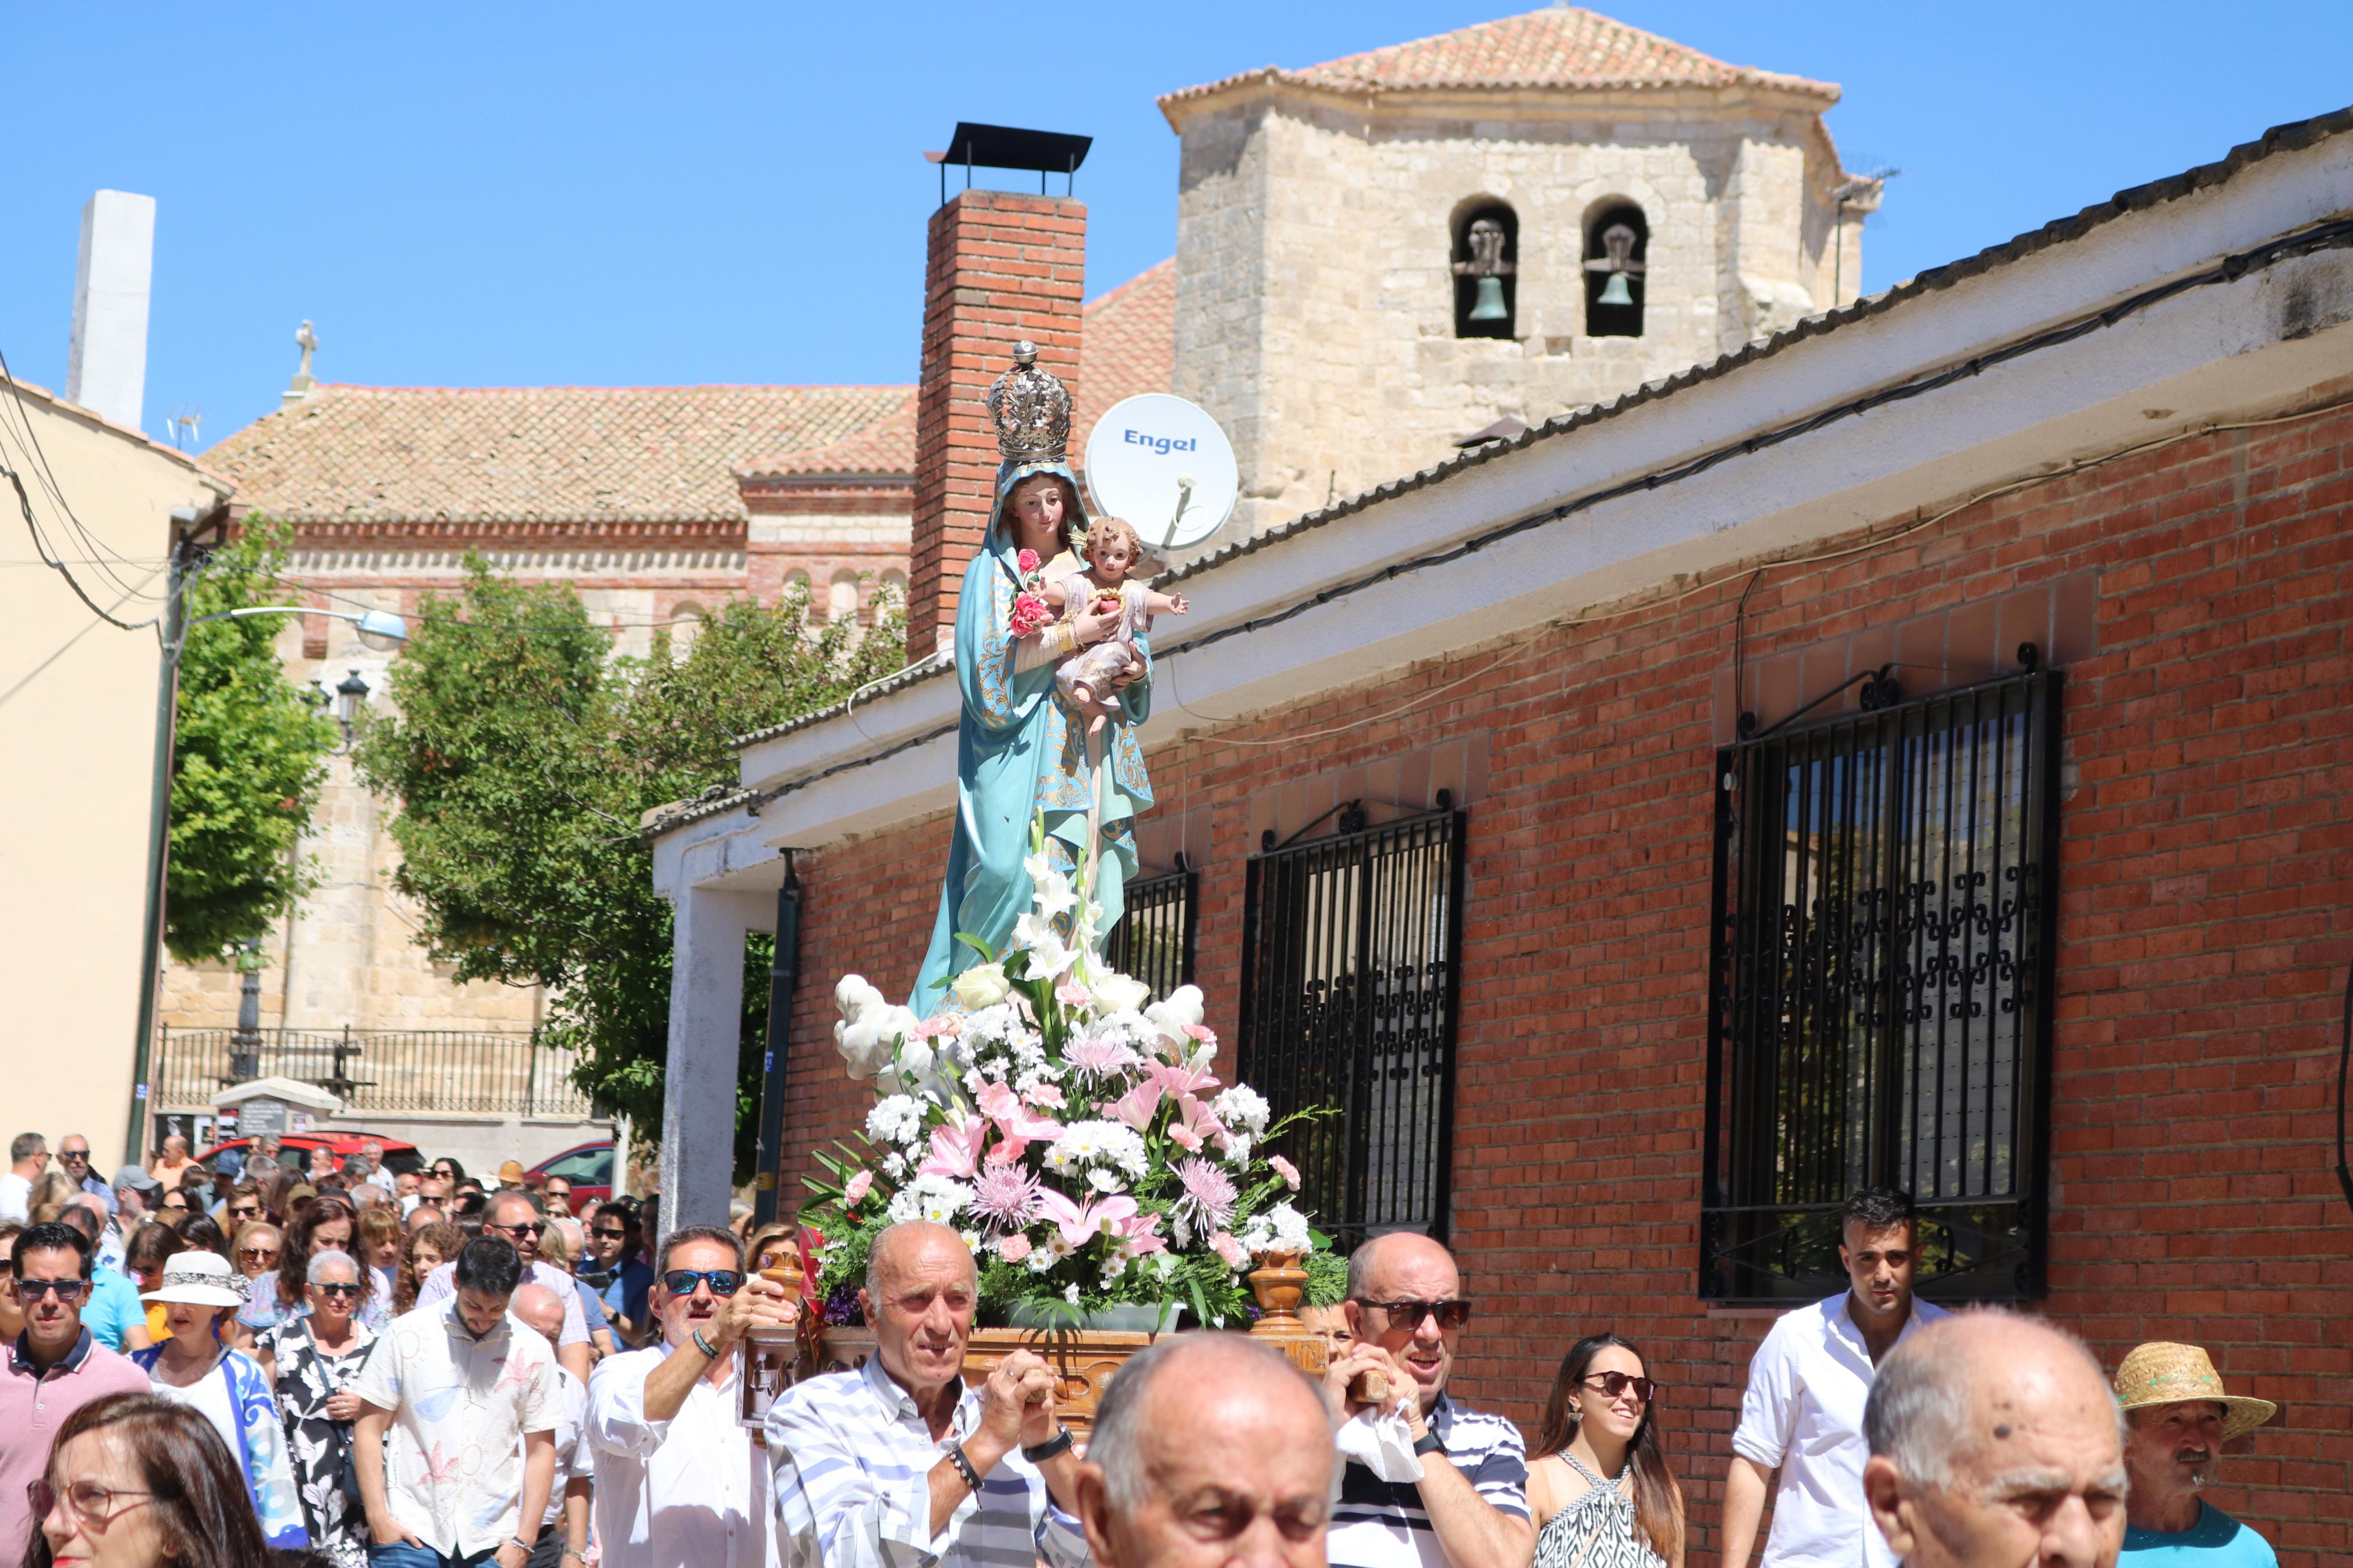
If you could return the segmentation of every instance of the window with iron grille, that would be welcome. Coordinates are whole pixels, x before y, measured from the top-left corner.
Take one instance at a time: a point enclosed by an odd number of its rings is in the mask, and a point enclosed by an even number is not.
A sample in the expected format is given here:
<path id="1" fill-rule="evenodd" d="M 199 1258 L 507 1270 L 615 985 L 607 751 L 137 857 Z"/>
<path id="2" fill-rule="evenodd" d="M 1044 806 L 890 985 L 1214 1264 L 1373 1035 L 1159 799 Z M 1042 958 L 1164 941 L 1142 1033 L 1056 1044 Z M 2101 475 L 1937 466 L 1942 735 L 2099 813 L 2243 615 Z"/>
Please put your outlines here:
<path id="1" fill-rule="evenodd" d="M 1911 1191 L 1919 1210 L 1920 1288 L 1939 1299 L 2014 1299 L 2040 1294 L 2042 1281 L 2046 1080 L 2052 1007 L 2060 675 L 2026 674 L 1745 742 L 1720 753 L 1700 1295 L 1723 1301 L 1818 1299 L 1845 1287 L 1836 1257 L 1839 1205 L 1852 1189 L 1877 1184 Z"/>
<path id="2" fill-rule="evenodd" d="M 1155 998 L 1163 998 L 1194 979 L 1198 870 L 1187 866 L 1181 855 L 1175 871 L 1130 883 L 1124 889 L 1124 912 L 1105 943 L 1105 960 L 1114 970 L 1147 984 Z"/>
<path id="3" fill-rule="evenodd" d="M 1343 810 L 1336 835 L 1271 848 L 1249 861 L 1239 1064 L 1241 1077 L 1266 1096 L 1277 1117 L 1314 1107 L 1334 1111 L 1288 1132 L 1283 1150 L 1303 1173 L 1302 1205 L 1345 1247 L 1381 1231 L 1409 1227 L 1443 1237 L 1447 1223 L 1465 819 L 1440 794 L 1440 810 L 1375 826 L 1366 826 L 1360 804 Z"/>

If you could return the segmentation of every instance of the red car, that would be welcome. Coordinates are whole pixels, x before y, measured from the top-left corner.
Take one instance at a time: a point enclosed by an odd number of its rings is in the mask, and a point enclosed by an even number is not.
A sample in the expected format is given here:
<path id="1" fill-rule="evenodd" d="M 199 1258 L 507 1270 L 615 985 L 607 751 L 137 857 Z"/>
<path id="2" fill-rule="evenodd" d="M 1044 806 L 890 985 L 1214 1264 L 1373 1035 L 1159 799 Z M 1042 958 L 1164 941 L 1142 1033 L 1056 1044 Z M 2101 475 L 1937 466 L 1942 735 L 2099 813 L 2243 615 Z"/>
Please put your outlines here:
<path id="1" fill-rule="evenodd" d="M 365 1143 L 380 1144 L 384 1152 L 383 1166 L 396 1175 L 421 1169 L 425 1162 L 416 1145 L 403 1141 L 372 1135 L 340 1132 L 291 1132 L 277 1135 L 282 1151 L 300 1151 L 307 1157 L 311 1151 L 324 1149 L 338 1161 L 361 1152 Z M 237 1151 L 242 1157 L 256 1141 L 249 1137 L 237 1137 L 208 1148 L 195 1157 L 208 1163 L 215 1154 L 225 1150 Z"/>
<path id="2" fill-rule="evenodd" d="M 570 1212 L 575 1216 L 588 1202 L 612 1196 L 615 1156 L 613 1141 L 608 1139 L 577 1145 L 531 1166 L 526 1177 L 563 1177 L 571 1184 Z"/>

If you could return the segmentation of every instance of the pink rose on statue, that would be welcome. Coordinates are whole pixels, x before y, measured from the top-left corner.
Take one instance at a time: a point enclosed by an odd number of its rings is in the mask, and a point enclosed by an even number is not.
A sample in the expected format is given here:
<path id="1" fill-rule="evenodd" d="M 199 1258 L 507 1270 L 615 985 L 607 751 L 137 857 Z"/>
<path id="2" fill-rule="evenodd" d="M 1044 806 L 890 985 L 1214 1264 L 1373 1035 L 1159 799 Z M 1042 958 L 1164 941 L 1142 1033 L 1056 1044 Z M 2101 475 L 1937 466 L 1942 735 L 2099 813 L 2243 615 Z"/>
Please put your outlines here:
<path id="1" fill-rule="evenodd" d="M 1293 1192 L 1299 1190 L 1302 1184 L 1301 1175 L 1294 1164 L 1281 1155 L 1271 1155 L 1268 1163 Z"/>
<path id="2" fill-rule="evenodd" d="M 1032 550 L 1025 548 L 1019 551 L 1017 557 L 1017 565 L 1019 572 L 1025 576 L 1039 570 L 1040 563 L 1038 553 Z"/>
<path id="3" fill-rule="evenodd" d="M 1211 1237 L 1211 1247 L 1229 1267 L 1237 1270 L 1243 1269 L 1249 1263 L 1249 1254 L 1237 1238 L 1228 1232 L 1219 1231 Z"/>
<path id="4" fill-rule="evenodd" d="M 844 1207 L 854 1208 L 871 1191 L 873 1182 L 871 1172 L 860 1171 L 850 1178 L 844 1190 Z"/>
<path id="5" fill-rule="evenodd" d="M 1033 593 L 1024 591 L 1015 596 L 1009 616 L 1009 627 L 1016 637 L 1026 637 L 1048 624 L 1052 618 L 1052 613 L 1043 598 Z"/>
<path id="6" fill-rule="evenodd" d="M 1018 1232 L 1002 1237 L 997 1244 L 1000 1257 L 1008 1263 L 1020 1263 L 1029 1256 L 1032 1250 L 1032 1245 L 1027 1237 Z"/>

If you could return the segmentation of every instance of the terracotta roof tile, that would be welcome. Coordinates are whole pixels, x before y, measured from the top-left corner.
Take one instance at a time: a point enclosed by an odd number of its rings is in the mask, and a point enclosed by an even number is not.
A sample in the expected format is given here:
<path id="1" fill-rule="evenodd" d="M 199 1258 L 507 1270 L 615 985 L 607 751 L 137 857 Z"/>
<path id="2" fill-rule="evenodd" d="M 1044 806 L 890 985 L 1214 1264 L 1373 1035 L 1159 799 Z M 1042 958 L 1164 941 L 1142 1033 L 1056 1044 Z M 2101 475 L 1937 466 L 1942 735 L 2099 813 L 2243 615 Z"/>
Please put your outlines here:
<path id="1" fill-rule="evenodd" d="M 1839 98 L 1838 87 L 1799 77 L 1736 66 L 1587 9 L 1556 6 L 1344 58 L 1295 71 L 1271 66 L 1166 95 L 1158 100 L 1163 109 L 1261 80 L 1353 93 L 1535 89 L 1576 89 L 1765 87 L 1820 97 L 1826 106 Z"/>
<path id="2" fill-rule="evenodd" d="M 892 388 L 902 399 L 897 406 L 876 421 L 849 435 L 821 446 L 770 454 L 737 466 L 736 471 L 744 477 L 765 478 L 831 476 L 881 476 L 912 479 L 915 444 L 915 388 Z"/>

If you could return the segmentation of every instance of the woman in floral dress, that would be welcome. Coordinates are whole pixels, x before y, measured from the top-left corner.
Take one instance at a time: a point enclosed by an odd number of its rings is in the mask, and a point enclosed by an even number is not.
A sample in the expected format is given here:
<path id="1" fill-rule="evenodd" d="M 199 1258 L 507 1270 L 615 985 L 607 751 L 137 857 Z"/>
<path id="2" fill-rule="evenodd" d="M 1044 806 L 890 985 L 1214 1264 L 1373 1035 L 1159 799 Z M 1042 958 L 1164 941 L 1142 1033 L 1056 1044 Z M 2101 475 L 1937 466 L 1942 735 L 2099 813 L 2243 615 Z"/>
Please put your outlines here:
<path id="1" fill-rule="evenodd" d="M 366 1568 L 366 1521 L 342 1489 L 343 1454 L 362 1404 L 357 1395 L 343 1391 L 358 1373 L 376 1335 L 354 1315 L 364 1288 L 359 1264 L 348 1252 L 330 1249 L 313 1252 L 307 1265 L 308 1311 L 259 1332 L 256 1353 L 271 1378 L 288 1436 L 296 1485 L 313 1546 L 324 1550 L 336 1568 Z"/>

